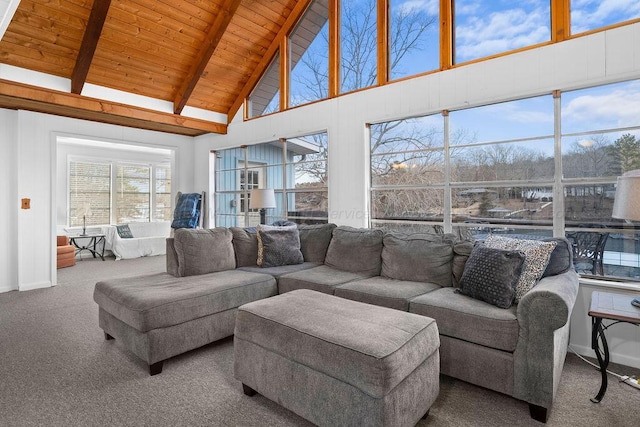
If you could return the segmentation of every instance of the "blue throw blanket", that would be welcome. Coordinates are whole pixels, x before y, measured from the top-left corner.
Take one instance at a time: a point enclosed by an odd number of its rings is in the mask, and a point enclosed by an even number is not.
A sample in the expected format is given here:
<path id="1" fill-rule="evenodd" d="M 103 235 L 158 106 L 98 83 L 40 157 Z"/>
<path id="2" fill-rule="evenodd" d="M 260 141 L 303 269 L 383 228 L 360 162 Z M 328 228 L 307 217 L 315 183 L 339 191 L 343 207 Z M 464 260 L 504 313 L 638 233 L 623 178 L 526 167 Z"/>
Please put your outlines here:
<path id="1" fill-rule="evenodd" d="M 187 193 L 180 195 L 179 199 L 174 211 L 174 216 L 171 227 L 175 229 L 182 228 L 195 228 L 198 224 L 200 214 L 201 202 L 201 194 L 197 193 Z"/>

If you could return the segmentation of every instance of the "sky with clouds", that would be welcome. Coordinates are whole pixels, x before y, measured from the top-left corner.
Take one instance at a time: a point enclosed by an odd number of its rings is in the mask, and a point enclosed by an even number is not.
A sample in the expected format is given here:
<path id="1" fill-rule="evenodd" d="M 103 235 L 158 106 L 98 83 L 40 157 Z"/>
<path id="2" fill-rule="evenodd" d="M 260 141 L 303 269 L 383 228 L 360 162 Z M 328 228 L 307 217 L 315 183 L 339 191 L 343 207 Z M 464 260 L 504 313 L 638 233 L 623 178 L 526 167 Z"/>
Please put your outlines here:
<path id="1" fill-rule="evenodd" d="M 640 1 L 636 0 L 572 0 L 571 5 L 571 30 L 572 34 L 576 34 L 600 27 L 623 21 L 634 19 L 640 17 Z"/>
<path id="2" fill-rule="evenodd" d="M 523 0 L 515 2 L 508 0 L 455 0 L 455 19 L 456 62 L 463 62 L 532 45 L 550 40 L 550 2 L 537 0 Z M 640 17 L 640 0 L 571 0 L 571 32 L 574 34 Z M 424 3 L 425 7 L 431 6 L 430 1 L 413 0 L 407 3 Z"/>
<path id="3" fill-rule="evenodd" d="M 516 2 L 506 1 L 456 0 L 455 19 L 456 62 L 462 62 L 487 56 L 550 40 L 550 3 L 538 1 L 520 1 Z"/>

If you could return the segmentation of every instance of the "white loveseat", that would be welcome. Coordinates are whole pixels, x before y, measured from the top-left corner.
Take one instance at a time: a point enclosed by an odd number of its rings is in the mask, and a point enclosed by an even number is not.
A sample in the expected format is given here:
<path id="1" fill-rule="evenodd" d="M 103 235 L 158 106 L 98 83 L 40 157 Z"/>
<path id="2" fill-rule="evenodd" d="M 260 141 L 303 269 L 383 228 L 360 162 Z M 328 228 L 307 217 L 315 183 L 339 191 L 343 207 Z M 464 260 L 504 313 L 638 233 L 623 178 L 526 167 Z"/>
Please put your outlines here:
<path id="1" fill-rule="evenodd" d="M 113 253 L 117 260 L 159 255 L 164 255 L 166 252 L 166 238 L 170 236 L 170 222 L 135 222 L 128 224 L 134 238 L 121 238 L 118 233 L 116 226 L 112 225 L 102 227 L 102 232 L 105 236 L 105 250 L 109 250 Z"/>

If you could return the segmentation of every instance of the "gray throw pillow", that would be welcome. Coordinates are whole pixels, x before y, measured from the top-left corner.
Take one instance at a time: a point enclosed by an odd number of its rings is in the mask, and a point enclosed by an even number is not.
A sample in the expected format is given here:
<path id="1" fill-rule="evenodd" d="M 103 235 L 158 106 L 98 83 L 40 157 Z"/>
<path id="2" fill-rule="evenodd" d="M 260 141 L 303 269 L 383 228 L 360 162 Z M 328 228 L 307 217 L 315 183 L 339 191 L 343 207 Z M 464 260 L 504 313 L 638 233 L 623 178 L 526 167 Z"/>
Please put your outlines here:
<path id="1" fill-rule="evenodd" d="M 516 290 L 516 285 L 520 277 L 525 258 L 521 251 L 490 248 L 482 244 L 477 244 L 473 249 L 465 265 L 463 274 L 459 284 L 460 288 L 456 289 L 457 292 L 502 308 L 509 308 L 514 302 Z"/>
<path id="2" fill-rule="evenodd" d="M 379 275 L 381 270 L 381 255 L 383 244 L 383 231 L 378 229 L 355 228 L 346 226 L 339 226 L 333 230 L 333 236 L 330 243 L 325 260 L 325 265 L 341 270 L 346 271 L 373 276 Z"/>
<path id="3" fill-rule="evenodd" d="M 408 234 L 395 232 L 389 232 L 384 235 L 383 242 L 381 276 L 401 280 L 432 283 L 447 287 L 452 285 L 452 272 L 453 244 L 441 235 L 417 233 Z"/>
<path id="4" fill-rule="evenodd" d="M 525 260 L 520 278 L 516 286 L 516 293 L 515 302 L 518 303 L 527 292 L 534 287 L 542 276 L 548 264 L 550 256 L 558 243 L 555 241 L 546 241 L 523 239 L 510 238 L 501 236 L 491 235 L 485 241 L 486 246 L 499 249 L 514 250 L 522 251 L 525 255 Z"/>
<path id="5" fill-rule="evenodd" d="M 174 245 L 178 260 L 178 274 L 180 277 L 204 274 L 215 272 L 235 269 L 236 265 L 231 231 L 226 228 L 219 227 L 212 229 L 190 229 L 184 228 L 176 229 L 174 233 Z"/>
<path id="6" fill-rule="evenodd" d="M 295 225 L 291 226 L 278 227 L 258 225 L 258 264 L 262 267 L 273 267 L 287 265 L 300 264 L 304 262 L 304 258 L 300 249 L 300 242 L 299 233 Z"/>

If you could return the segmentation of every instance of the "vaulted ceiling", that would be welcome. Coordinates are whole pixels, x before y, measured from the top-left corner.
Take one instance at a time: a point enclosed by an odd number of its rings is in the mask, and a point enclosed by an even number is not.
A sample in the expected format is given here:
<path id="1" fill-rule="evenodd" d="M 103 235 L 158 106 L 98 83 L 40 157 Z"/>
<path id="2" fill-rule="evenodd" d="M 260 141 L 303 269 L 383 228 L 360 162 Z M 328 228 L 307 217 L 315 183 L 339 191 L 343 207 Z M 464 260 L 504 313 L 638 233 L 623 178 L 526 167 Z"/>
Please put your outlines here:
<path id="1" fill-rule="evenodd" d="M 225 133 L 227 123 L 242 106 L 244 100 L 267 67 L 281 40 L 304 12 L 310 1 L 280 0 L 21 0 L 0 42 L 0 107 L 29 110 L 188 135 L 199 135 L 210 132 Z M 143 96 L 142 100 L 158 101 L 156 107 L 131 101 L 137 99 L 128 94 Z M 62 83 L 62 87 L 42 83 L 48 77 Z M 9 73 L 23 78 L 7 78 Z M 23 69 L 36 73 L 20 73 Z"/>

